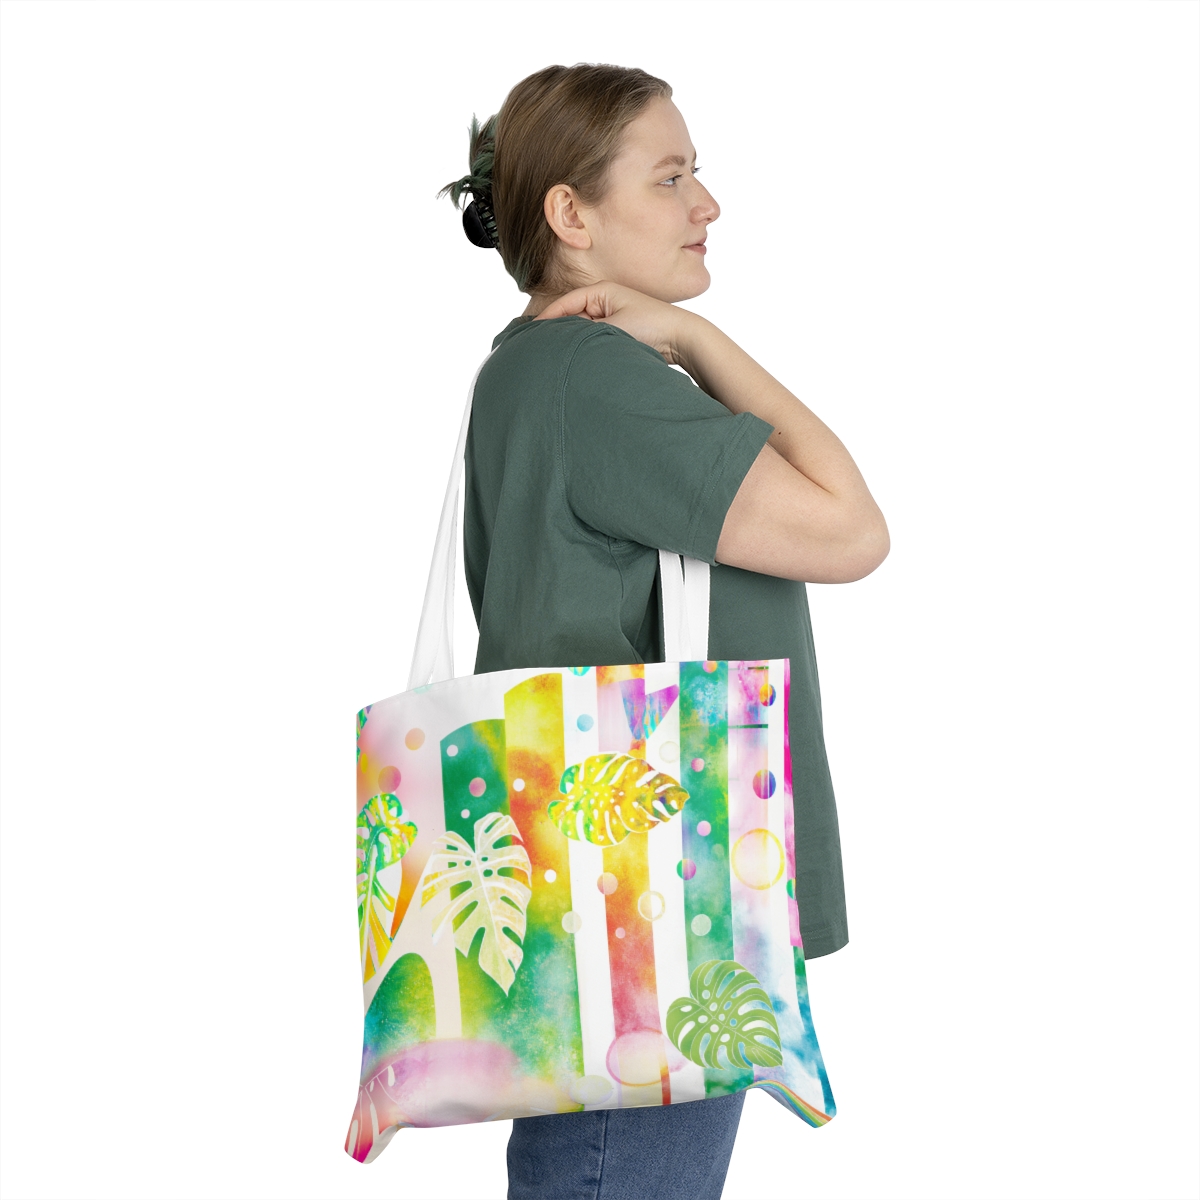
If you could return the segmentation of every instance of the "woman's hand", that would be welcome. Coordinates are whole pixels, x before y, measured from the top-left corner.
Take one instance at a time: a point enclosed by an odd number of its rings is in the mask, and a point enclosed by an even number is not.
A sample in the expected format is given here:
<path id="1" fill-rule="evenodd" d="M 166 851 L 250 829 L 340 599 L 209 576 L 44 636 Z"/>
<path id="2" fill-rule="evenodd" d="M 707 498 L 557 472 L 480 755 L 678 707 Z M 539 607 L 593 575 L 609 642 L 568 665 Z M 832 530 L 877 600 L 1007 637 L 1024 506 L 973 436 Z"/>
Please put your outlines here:
<path id="1" fill-rule="evenodd" d="M 668 363 L 682 365 L 681 356 L 690 326 L 701 319 L 694 314 L 625 286 L 608 281 L 601 281 L 595 284 L 573 290 L 553 301 L 533 319 L 551 319 L 568 315 L 579 315 L 615 325 L 661 353 Z"/>

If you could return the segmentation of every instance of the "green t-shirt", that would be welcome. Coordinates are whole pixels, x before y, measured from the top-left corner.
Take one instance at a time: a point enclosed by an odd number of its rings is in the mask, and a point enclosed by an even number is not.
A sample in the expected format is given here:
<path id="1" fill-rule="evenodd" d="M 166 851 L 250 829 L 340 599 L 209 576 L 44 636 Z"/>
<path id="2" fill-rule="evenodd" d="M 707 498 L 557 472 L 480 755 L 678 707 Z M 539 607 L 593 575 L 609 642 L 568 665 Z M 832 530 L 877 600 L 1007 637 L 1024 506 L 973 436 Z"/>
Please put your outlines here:
<path id="1" fill-rule="evenodd" d="M 468 589 L 480 631 L 475 673 L 522 667 L 665 661 L 657 570 L 659 547 L 710 563 L 709 655 L 715 659 L 791 659 L 789 727 L 794 789 L 798 905 L 806 959 L 834 952 L 848 942 L 839 830 L 823 735 L 817 670 L 805 584 L 713 562 L 728 506 L 774 427 L 751 412 L 734 415 L 651 348 L 616 326 L 572 316 L 542 321 L 518 316 L 492 341 L 495 350 L 478 376 L 466 446 L 464 553 Z"/>

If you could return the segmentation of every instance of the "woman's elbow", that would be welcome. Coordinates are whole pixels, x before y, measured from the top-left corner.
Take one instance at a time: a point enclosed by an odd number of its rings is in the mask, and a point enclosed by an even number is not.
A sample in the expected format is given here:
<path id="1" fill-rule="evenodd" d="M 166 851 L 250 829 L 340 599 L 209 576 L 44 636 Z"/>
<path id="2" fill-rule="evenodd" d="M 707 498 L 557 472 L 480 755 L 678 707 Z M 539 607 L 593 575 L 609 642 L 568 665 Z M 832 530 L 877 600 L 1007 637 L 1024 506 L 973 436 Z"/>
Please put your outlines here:
<path id="1" fill-rule="evenodd" d="M 858 581 L 875 571 L 882 563 L 890 551 L 890 536 L 886 524 L 881 517 L 853 531 L 829 557 L 823 565 L 820 579 L 810 578 L 809 582 L 834 583 L 848 583 Z"/>
<path id="2" fill-rule="evenodd" d="M 851 583 L 873 572 L 886 557 L 891 547 L 887 527 L 878 509 L 864 513 L 861 509 L 794 507 L 767 502 L 757 506 L 742 502 L 741 492 L 728 512 L 716 549 L 716 562 L 802 582 L 825 583 Z"/>
<path id="3" fill-rule="evenodd" d="M 890 550 L 890 534 L 881 515 L 878 520 L 862 531 L 848 549 L 844 564 L 844 576 L 836 582 L 854 582 L 874 572 L 886 558 Z"/>

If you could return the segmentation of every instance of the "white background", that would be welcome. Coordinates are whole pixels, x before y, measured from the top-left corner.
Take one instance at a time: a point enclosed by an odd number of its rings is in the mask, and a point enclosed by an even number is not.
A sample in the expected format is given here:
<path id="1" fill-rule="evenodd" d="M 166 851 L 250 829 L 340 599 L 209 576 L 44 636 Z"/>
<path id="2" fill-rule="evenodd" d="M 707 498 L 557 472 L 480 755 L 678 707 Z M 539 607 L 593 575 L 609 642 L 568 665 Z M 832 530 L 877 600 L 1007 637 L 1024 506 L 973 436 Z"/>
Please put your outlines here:
<path id="1" fill-rule="evenodd" d="M 760 1093 L 749 1096 L 725 1196 L 921 1200 L 1197 1196 L 1196 456 L 1200 8 L 1194 3 L 5 3 L 2 8 L 4 1196 L 15 1198 L 502 1197 L 507 1125 L 402 1132 L 374 1165 L 357 1165 L 341 1149 L 355 1094 L 362 1036 L 353 887 L 353 714 L 404 687 L 440 501 L 468 382 L 493 337 L 525 304 L 494 254 L 471 247 L 441 186 L 467 171 L 467 123 L 495 112 L 513 83 L 553 61 L 635 64 L 669 80 L 722 213 L 708 240 L 712 289 L 687 305 L 716 322 L 811 406 L 847 444 L 890 522 L 891 557 L 863 582 L 809 588 L 845 860 L 851 944 L 810 966 L 813 1012 L 839 1110 L 829 1127 L 811 1130 Z"/>

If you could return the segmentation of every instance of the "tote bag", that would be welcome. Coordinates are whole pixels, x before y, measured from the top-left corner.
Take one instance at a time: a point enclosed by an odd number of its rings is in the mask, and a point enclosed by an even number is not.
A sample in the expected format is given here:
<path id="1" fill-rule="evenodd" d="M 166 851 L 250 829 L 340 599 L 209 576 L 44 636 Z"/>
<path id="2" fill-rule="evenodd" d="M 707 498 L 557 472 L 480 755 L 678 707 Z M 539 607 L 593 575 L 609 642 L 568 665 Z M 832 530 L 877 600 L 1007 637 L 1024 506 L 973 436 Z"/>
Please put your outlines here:
<path id="1" fill-rule="evenodd" d="M 365 1015 L 360 1085 L 344 1148 L 359 1162 L 375 1159 L 397 1130 L 598 1109 L 677 1104 L 760 1086 L 813 1127 L 826 1123 L 836 1111 L 810 1014 L 796 900 L 791 766 L 788 740 L 789 660 L 714 661 L 707 658 L 709 564 L 660 550 L 666 662 L 521 668 L 453 678 L 453 602 L 457 511 L 473 392 L 483 363 L 471 383 L 441 516 L 407 691 L 367 706 L 357 714 L 357 900 Z"/>

